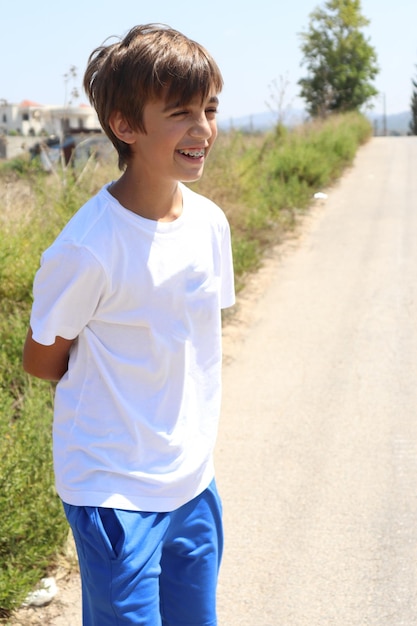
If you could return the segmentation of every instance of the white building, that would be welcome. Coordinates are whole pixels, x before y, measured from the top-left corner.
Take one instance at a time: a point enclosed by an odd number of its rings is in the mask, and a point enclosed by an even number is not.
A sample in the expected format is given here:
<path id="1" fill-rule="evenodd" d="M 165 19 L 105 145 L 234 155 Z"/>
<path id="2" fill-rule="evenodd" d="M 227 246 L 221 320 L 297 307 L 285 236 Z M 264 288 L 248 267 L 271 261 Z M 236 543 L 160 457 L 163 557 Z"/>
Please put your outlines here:
<path id="1" fill-rule="evenodd" d="M 101 128 L 95 111 L 91 106 L 83 104 L 79 106 L 47 106 L 26 100 L 18 104 L 12 104 L 3 99 L 0 103 L 0 135 L 39 136 L 45 136 L 56 135 L 61 138 L 68 134 L 101 132 Z"/>

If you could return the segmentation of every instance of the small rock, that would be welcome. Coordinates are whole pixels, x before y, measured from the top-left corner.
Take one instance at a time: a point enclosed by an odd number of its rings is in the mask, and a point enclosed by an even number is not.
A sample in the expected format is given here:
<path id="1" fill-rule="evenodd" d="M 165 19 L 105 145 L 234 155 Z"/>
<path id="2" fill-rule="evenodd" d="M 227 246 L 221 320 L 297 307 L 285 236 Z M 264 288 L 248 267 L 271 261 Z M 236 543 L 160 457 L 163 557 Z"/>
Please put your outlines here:
<path id="1" fill-rule="evenodd" d="M 32 592 L 28 594 L 22 606 L 35 606 L 39 607 L 48 604 L 54 598 L 58 591 L 58 590 L 54 577 L 40 579 L 40 584 L 38 588 Z"/>

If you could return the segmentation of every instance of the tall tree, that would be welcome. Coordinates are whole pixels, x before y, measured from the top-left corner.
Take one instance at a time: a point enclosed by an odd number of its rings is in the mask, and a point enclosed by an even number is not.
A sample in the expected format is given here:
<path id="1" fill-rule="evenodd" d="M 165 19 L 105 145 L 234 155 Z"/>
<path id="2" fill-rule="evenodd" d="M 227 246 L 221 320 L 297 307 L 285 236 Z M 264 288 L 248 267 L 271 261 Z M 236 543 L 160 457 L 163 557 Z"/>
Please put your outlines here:
<path id="1" fill-rule="evenodd" d="M 411 101 L 411 119 L 409 127 L 412 135 L 417 135 L 417 78 L 412 80 L 413 90 Z"/>
<path id="2" fill-rule="evenodd" d="M 301 33 L 303 58 L 302 65 L 306 65 L 308 76 L 298 81 L 301 88 L 300 96 L 306 101 L 309 115 L 325 117 L 328 113 L 357 110 L 371 98 L 378 93 L 372 82 L 378 72 L 376 52 L 362 31 L 370 22 L 362 15 L 360 0 L 327 0 L 322 7 L 317 8 L 311 13 L 308 30 Z"/>

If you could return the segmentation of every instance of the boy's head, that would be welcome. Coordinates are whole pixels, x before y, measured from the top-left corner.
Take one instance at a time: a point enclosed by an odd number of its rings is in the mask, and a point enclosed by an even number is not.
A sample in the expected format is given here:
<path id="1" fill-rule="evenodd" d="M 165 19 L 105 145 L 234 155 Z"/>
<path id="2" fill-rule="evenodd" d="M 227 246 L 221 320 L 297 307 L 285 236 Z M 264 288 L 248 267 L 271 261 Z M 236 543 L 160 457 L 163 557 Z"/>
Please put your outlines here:
<path id="1" fill-rule="evenodd" d="M 116 137 L 111 128 L 110 120 L 113 113 L 118 111 L 132 129 L 147 133 L 143 121 L 144 106 L 149 102 L 162 99 L 168 102 L 177 102 L 181 105 L 186 104 L 198 96 L 203 101 L 211 94 L 217 94 L 222 90 L 223 82 L 221 73 L 215 61 L 202 46 L 179 32 L 164 25 L 156 24 L 149 24 L 133 27 L 122 40 L 116 43 L 98 47 L 91 53 L 84 77 L 84 87 L 89 98 L 97 113 L 101 125 L 117 150 L 119 157 L 119 166 L 122 170 L 130 160 L 130 146 Z"/>

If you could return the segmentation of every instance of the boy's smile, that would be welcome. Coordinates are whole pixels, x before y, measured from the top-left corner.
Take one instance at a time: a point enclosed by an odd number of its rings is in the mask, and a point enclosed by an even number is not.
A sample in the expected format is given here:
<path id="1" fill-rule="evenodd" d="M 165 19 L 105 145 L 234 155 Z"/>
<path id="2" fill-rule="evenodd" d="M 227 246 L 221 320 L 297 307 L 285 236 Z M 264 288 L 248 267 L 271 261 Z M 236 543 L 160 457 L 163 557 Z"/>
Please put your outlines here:
<path id="1" fill-rule="evenodd" d="M 203 150 L 195 151 L 183 150 L 179 150 L 180 154 L 184 154 L 183 155 L 188 157 L 194 159 L 200 158 L 205 156 L 205 149 L 201 149 Z"/>

